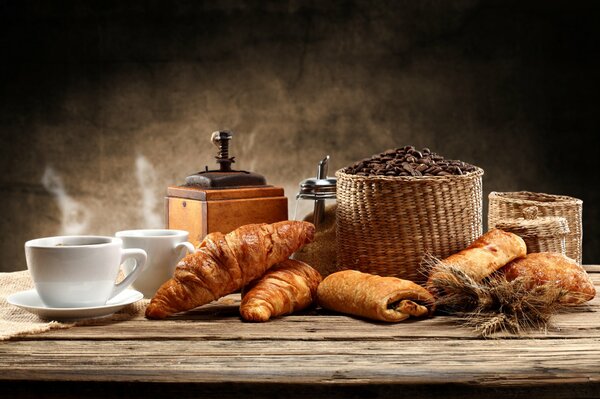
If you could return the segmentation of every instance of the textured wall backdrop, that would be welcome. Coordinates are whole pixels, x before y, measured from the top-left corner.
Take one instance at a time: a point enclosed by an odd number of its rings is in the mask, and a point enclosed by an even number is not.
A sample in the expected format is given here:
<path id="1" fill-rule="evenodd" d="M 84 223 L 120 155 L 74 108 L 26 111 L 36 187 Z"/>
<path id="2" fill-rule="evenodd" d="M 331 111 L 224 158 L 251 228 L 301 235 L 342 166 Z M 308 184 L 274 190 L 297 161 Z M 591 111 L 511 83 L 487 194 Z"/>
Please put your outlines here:
<path id="1" fill-rule="evenodd" d="M 287 2 L 183 1 L 0 1 L 1 54 L 0 117 L 0 234 L 1 271 L 24 269 L 23 242 L 34 237 L 68 233 L 112 234 L 119 229 L 162 226 L 165 188 L 211 162 L 215 151 L 209 142 L 210 131 L 228 127 L 236 132 L 233 147 L 239 166 L 265 174 L 270 183 L 285 186 L 287 196 L 293 198 L 300 180 L 314 174 L 316 162 L 325 154 L 331 154 L 333 170 L 388 148 L 406 145 L 427 146 L 450 158 L 458 158 L 484 167 L 485 200 L 489 191 L 529 190 L 576 196 L 584 200 L 584 262 L 600 262 L 596 139 L 598 129 L 600 12 L 594 1 L 291 1 Z"/>

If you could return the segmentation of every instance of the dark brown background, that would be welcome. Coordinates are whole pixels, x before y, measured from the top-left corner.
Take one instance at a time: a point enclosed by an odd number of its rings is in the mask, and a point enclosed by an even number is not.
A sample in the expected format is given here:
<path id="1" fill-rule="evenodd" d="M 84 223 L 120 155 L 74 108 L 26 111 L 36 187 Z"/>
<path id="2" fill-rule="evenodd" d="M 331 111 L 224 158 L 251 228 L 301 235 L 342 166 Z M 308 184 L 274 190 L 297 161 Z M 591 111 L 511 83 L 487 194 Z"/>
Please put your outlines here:
<path id="1" fill-rule="evenodd" d="M 484 167 L 485 200 L 489 191 L 527 190 L 570 195 L 584 199 L 584 262 L 600 262 L 596 139 L 598 129 L 600 12 L 594 1 L 291 1 L 287 2 L 183 1 L 1 1 L 0 6 L 1 55 L 0 118 L 0 233 L 0 271 L 24 269 L 23 242 L 29 238 L 66 233 L 111 234 L 123 228 L 162 226 L 164 189 L 207 164 L 214 152 L 208 140 L 211 131 L 226 127 L 237 131 L 233 151 L 240 161 L 236 166 L 265 174 L 271 184 L 283 185 L 291 199 L 300 180 L 315 173 L 316 162 L 328 152 L 333 170 L 387 148 L 405 145 L 427 146 L 450 158 L 458 158 Z"/>

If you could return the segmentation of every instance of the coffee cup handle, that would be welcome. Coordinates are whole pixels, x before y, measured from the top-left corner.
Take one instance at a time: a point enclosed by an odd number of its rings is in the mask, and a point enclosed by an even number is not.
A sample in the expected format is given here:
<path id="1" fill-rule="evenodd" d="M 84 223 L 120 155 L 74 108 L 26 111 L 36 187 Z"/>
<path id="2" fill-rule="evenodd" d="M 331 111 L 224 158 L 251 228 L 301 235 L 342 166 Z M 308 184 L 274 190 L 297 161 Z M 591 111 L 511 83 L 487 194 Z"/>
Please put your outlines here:
<path id="1" fill-rule="evenodd" d="M 181 242 L 177 244 L 176 244 L 174 248 L 177 251 L 181 250 L 181 248 L 183 248 L 187 249 L 188 252 L 192 254 L 196 252 L 196 249 L 192 243 L 188 242 Z"/>
<path id="2" fill-rule="evenodd" d="M 143 271 L 146 263 L 147 255 L 145 251 L 141 249 L 133 248 L 135 249 L 122 249 L 121 264 L 123 264 L 125 260 L 129 258 L 133 258 L 136 263 L 134 269 L 119 283 L 114 286 L 113 291 L 109 299 L 114 297 L 120 293 L 132 284 Z"/>

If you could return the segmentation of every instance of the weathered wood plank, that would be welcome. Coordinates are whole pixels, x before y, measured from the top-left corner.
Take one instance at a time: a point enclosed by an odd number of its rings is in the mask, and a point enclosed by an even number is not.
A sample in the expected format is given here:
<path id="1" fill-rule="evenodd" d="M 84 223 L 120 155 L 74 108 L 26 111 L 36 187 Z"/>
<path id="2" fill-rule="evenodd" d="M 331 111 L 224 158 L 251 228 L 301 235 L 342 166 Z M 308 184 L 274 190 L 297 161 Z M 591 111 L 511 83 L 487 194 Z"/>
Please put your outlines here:
<path id="1" fill-rule="evenodd" d="M 396 342 L 349 342 L 339 341 L 305 343 L 301 341 L 239 341 L 234 345 L 224 341 L 115 341 L 99 342 L 79 341 L 13 342 L 9 345 L 0 345 L 0 380 L 134 381 L 183 382 L 247 382 L 328 383 L 336 381 L 347 383 L 385 383 L 408 384 L 429 382 L 492 385 L 550 384 L 600 381 L 600 339 L 558 340 L 533 340 L 470 341 L 468 345 L 454 340 L 414 341 L 407 345 L 400 345 Z"/>
<path id="2" fill-rule="evenodd" d="M 150 340 L 165 337 L 181 339 L 210 339 L 214 340 L 269 339 L 274 341 L 292 339 L 308 341 L 333 340 L 359 341 L 366 340 L 403 340 L 440 338 L 473 339 L 478 337 L 470 330 L 460 326 L 450 317 L 438 316 L 431 319 L 395 324 L 374 323 L 345 316 L 291 316 L 262 324 L 252 324 L 241 322 L 237 316 L 215 320 L 199 319 L 150 322 L 144 319 L 138 319 L 126 322 L 73 328 L 69 330 L 57 330 L 42 334 L 44 339 L 83 339 L 104 340 L 108 337 L 115 340 L 126 339 Z M 563 314 L 555 316 L 552 326 L 548 331 L 535 331 L 528 333 L 525 337 L 538 339 L 600 337 L 600 315 L 598 311 L 592 312 Z M 39 340 L 43 337 L 37 335 L 21 338 L 29 340 Z"/>
<path id="3" fill-rule="evenodd" d="M 55 330 L 44 334 L 22 338 L 31 340 L 46 339 L 86 339 L 103 340 L 109 337 L 113 339 L 131 339 L 150 340 L 165 337 L 183 339 L 207 339 L 218 340 L 262 339 L 279 340 L 294 339 L 310 341 L 321 340 L 346 340 L 350 341 L 373 340 L 404 340 L 438 338 L 472 339 L 477 337 L 471 330 L 457 325 L 454 317 L 440 316 L 422 320 L 411 320 L 395 324 L 379 323 L 337 314 L 319 309 L 299 315 L 292 315 L 273 320 L 267 323 L 243 323 L 239 317 L 239 294 L 233 294 L 222 299 L 218 302 L 203 307 L 194 311 L 165 320 L 155 321 L 138 318 L 122 323 L 99 322 L 97 326 L 83 326 L 67 330 Z M 547 331 L 534 331 L 527 334 L 527 338 L 547 339 L 562 338 L 600 337 L 600 295 L 587 305 L 576 308 L 571 312 L 554 316 L 551 328 Z M 600 274 L 594 274 L 593 278 L 600 293 Z"/>
<path id="4" fill-rule="evenodd" d="M 438 316 L 431 319 L 394 324 L 376 323 L 319 310 L 258 324 L 244 323 L 238 318 L 238 296 L 234 295 L 184 315 L 161 321 L 152 321 L 140 318 L 118 323 L 99 321 L 97 325 L 61 330 L 0 343 L 0 389 L 7 386 L 9 394 L 19 396 L 35 385 L 44 393 L 44 382 L 50 384 L 63 383 L 60 395 L 99 396 L 97 391 L 83 390 L 91 381 L 101 393 L 118 391 L 127 384 L 128 389 L 149 393 L 172 391 L 176 385 L 201 392 L 203 397 L 240 397 L 240 392 L 266 393 L 272 396 L 301 397 L 336 396 L 339 387 L 352 387 L 344 392 L 344 397 L 385 396 L 418 398 L 429 396 L 452 398 L 467 394 L 477 397 L 600 397 L 600 298 L 578 312 L 555 316 L 555 329 L 515 339 L 479 340 L 467 329 L 456 326 L 450 317 Z M 600 288 L 600 267 L 591 267 L 590 274 Z M 140 389 L 142 382 L 144 387 L 155 387 L 156 391 Z"/>
<path id="5" fill-rule="evenodd" d="M 600 273 L 600 265 L 584 265 L 585 270 L 589 273 Z"/>

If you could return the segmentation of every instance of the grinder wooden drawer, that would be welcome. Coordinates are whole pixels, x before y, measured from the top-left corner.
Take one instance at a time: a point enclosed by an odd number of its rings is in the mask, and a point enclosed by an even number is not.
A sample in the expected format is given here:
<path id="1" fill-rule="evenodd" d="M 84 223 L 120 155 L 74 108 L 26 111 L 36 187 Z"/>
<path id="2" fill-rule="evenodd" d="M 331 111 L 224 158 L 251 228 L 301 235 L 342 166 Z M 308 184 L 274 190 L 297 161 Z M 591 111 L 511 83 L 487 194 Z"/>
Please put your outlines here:
<path id="1" fill-rule="evenodd" d="M 168 195 L 166 199 L 166 223 L 168 228 L 186 230 L 190 233 L 189 239 L 195 246 L 209 233 L 219 231 L 223 233 L 227 233 L 242 225 L 254 223 L 272 223 L 288 219 L 288 203 L 282 187 L 243 188 L 210 190 L 180 186 L 168 187 Z"/>

